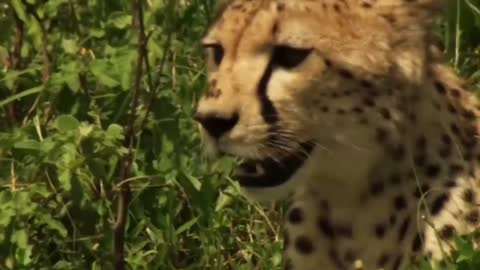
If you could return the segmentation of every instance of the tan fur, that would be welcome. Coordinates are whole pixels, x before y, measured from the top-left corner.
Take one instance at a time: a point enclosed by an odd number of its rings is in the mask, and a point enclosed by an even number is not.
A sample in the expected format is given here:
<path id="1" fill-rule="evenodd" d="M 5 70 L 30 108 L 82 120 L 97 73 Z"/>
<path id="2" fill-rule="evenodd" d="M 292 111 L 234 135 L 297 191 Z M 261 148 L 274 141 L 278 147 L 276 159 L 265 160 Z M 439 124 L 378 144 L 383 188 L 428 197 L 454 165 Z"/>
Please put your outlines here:
<path id="1" fill-rule="evenodd" d="M 204 97 L 198 102 L 197 113 L 225 116 L 239 114 L 238 123 L 216 140 L 201 128 L 203 140 L 210 152 L 229 154 L 248 159 L 282 158 L 299 147 L 302 142 L 313 141 L 316 146 L 290 180 L 280 186 L 262 189 L 247 189 L 246 193 L 259 200 L 270 200 L 292 195 L 292 209 L 299 208 L 302 214 L 300 225 L 289 214 L 285 227 L 290 243 L 285 250 L 285 269 L 351 269 L 360 263 L 364 269 L 401 269 L 425 255 L 439 261 L 453 249 L 452 239 L 439 239 L 439 231 L 452 225 L 456 233 L 469 233 L 478 227 L 476 202 L 479 198 L 478 169 L 479 150 L 476 141 L 478 130 L 476 99 L 464 90 L 464 83 L 445 65 L 439 52 L 432 47 L 431 28 L 443 1 L 427 0 L 408 1 L 404 0 L 239 0 L 226 2 L 224 9 L 203 40 L 205 45 L 220 45 L 225 52 L 219 66 L 214 63 L 212 49 L 208 49 L 209 75 L 209 89 L 216 97 Z M 304 62 L 292 69 L 274 68 L 266 86 L 266 96 L 278 113 L 277 136 L 281 139 L 274 145 L 267 143 L 271 126 L 262 115 L 263 104 L 259 97 L 259 87 L 271 60 L 273 48 L 279 45 L 312 50 Z M 302 237 L 308 239 L 311 249 L 298 243 Z M 383 183 L 381 193 L 374 192 L 376 182 Z M 473 202 L 464 196 L 470 189 L 474 194 Z M 429 188 L 420 192 L 422 196 L 415 196 L 415 190 L 421 187 Z M 416 237 L 423 243 L 415 249 Z M 462 171 L 455 171 L 455 166 L 462 166 Z M 400 178 L 400 184 L 393 181 L 395 177 Z"/>

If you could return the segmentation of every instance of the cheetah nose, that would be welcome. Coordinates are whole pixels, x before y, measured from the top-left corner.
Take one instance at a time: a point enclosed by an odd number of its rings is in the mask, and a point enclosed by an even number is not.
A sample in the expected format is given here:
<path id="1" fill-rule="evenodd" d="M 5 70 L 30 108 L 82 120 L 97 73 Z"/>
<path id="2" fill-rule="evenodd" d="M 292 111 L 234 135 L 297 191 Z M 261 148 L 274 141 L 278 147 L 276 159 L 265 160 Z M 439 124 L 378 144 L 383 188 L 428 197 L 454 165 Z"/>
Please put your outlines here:
<path id="1" fill-rule="evenodd" d="M 231 130 L 237 123 L 239 119 L 238 113 L 234 113 L 228 116 L 226 115 L 221 115 L 217 113 L 202 113 L 196 112 L 194 115 L 194 119 L 201 124 L 206 131 L 213 137 L 217 139 L 227 132 Z"/>

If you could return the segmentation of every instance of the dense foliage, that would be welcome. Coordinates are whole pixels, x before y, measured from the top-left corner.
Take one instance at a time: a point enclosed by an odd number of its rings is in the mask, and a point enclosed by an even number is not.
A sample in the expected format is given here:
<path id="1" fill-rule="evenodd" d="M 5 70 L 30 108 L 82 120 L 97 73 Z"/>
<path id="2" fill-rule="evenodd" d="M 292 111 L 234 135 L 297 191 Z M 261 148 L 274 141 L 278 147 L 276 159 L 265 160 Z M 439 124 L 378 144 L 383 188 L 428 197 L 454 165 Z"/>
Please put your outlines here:
<path id="1" fill-rule="evenodd" d="M 8 0 L 0 3 L 0 269 L 114 269 L 114 254 L 124 246 L 127 269 L 281 269 L 281 228 L 277 221 L 284 208 L 280 205 L 264 207 L 249 203 L 239 194 L 237 186 L 229 176 L 235 162 L 227 159 L 211 164 L 205 162 L 200 152 L 197 132 L 191 117 L 192 104 L 203 90 L 205 81 L 201 49 L 198 45 L 212 15 L 214 0 Z M 477 86 L 480 76 L 480 1 L 476 0 L 451 1 L 438 32 L 453 65 Z M 462 247 L 459 257 L 452 259 L 452 269 L 480 269 L 480 253 L 474 251 L 467 240 L 459 239 Z M 124 234 L 118 223 L 123 199 L 129 202 Z M 139 13 L 141 4 L 144 14 Z"/>

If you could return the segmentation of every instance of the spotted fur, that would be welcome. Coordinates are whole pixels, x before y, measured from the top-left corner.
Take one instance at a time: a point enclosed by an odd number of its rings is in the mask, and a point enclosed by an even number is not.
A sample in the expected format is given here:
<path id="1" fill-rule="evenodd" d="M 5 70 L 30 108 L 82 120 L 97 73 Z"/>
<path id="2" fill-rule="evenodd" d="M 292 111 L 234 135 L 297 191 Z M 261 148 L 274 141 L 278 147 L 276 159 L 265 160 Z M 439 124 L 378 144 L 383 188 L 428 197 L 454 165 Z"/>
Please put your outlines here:
<path id="1" fill-rule="evenodd" d="M 480 159 L 478 141 L 478 107 L 476 98 L 465 90 L 465 84 L 445 63 L 441 55 L 432 44 L 431 27 L 442 6 L 441 0 L 225 0 L 222 9 L 203 41 L 208 52 L 209 72 L 209 89 L 196 108 L 195 118 L 200 122 L 203 140 L 209 153 L 234 155 L 246 160 L 240 167 L 238 179 L 246 194 L 261 201 L 290 197 L 292 202 L 285 219 L 285 242 L 284 269 L 314 270 L 373 269 L 399 270 L 425 256 L 439 262 L 455 250 L 454 235 L 474 232 L 480 224 L 478 171 Z"/>

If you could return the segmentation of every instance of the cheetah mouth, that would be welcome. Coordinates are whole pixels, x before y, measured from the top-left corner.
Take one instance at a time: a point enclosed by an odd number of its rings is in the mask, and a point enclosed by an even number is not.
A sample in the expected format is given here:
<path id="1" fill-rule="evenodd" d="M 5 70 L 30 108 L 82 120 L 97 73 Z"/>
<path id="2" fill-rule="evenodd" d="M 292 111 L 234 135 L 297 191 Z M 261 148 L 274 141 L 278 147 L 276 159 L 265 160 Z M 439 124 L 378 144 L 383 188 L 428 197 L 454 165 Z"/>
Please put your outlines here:
<path id="1" fill-rule="evenodd" d="M 235 178 L 243 188 L 265 188 L 278 186 L 288 181 L 293 175 L 304 163 L 308 158 L 314 147 L 314 144 L 308 142 L 300 145 L 300 147 L 295 151 L 291 152 L 280 159 L 267 158 L 260 160 L 246 160 L 241 163 L 240 164 L 236 171 Z"/>

